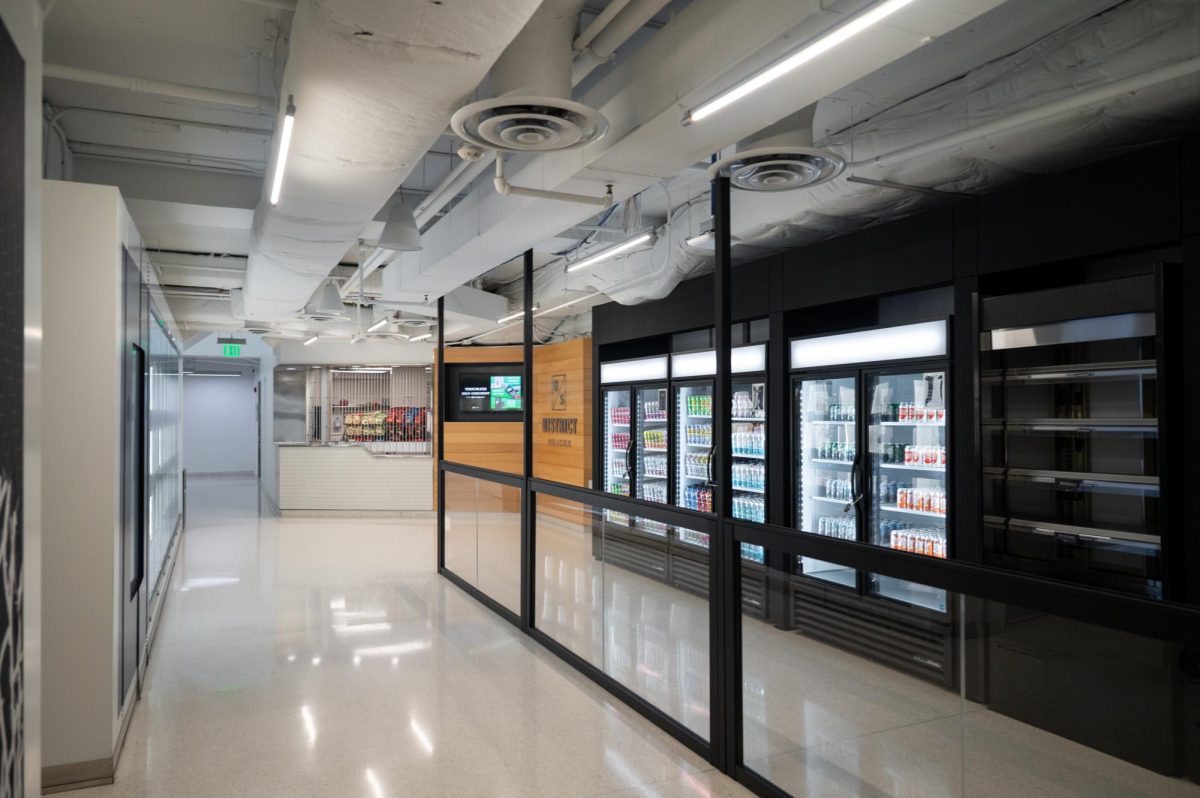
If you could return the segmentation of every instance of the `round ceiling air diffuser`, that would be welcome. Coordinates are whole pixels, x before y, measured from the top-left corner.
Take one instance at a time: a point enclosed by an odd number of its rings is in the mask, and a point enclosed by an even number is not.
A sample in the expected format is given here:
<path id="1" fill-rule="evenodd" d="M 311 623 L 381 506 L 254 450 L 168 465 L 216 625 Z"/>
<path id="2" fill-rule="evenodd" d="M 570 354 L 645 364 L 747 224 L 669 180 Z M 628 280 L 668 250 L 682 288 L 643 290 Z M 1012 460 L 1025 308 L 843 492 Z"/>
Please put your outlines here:
<path id="1" fill-rule="evenodd" d="M 751 191 L 786 191 L 814 186 L 838 176 L 846 166 L 845 160 L 832 151 L 803 147 L 784 147 L 776 146 L 743 151 L 715 163 L 709 167 L 708 175 L 711 180 L 721 173 L 728 174 L 733 188 Z"/>
<path id="2" fill-rule="evenodd" d="M 457 135 L 469 142 L 488 149 L 509 152 L 550 152 L 581 147 L 599 139 L 608 131 L 608 121 L 597 111 L 582 104 L 556 98 L 523 96 L 502 96 L 469 104 L 458 110 L 452 117 L 451 125 Z"/>

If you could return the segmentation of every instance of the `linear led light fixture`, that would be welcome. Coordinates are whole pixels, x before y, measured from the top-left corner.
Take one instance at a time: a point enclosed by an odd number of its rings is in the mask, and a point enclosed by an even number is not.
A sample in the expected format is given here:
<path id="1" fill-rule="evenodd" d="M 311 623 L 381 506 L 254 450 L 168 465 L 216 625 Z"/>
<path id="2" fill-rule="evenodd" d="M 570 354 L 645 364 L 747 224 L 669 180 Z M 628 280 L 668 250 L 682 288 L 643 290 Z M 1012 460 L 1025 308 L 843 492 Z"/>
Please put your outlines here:
<path id="1" fill-rule="evenodd" d="M 424 333 L 424 334 L 410 338 L 410 342 L 418 342 L 426 340 L 432 338 L 433 333 Z"/>
<path id="2" fill-rule="evenodd" d="M 307 346 L 313 344 L 319 340 L 319 335 L 315 335 L 310 338 L 304 341 L 303 345 Z"/>
<path id="3" fill-rule="evenodd" d="M 503 316 L 496 320 L 498 324 L 504 324 L 508 322 L 514 321 L 524 316 L 524 310 L 522 309 Z M 539 309 L 539 305 L 535 303 L 531 309 L 536 313 Z"/>
<path id="4" fill-rule="evenodd" d="M 389 323 L 390 319 L 389 317 L 385 317 L 369 327 L 367 332 L 374 332 L 381 329 Z"/>
<path id="5" fill-rule="evenodd" d="M 913 0 L 885 0 L 812 41 L 800 49 L 772 65 L 758 72 L 715 97 L 690 110 L 684 120 L 685 125 L 701 121 L 838 46 L 913 2 Z"/>
<path id="6" fill-rule="evenodd" d="M 607 249 L 566 267 L 567 273 L 579 270 L 609 259 L 650 241 L 655 235 L 651 232 L 647 232 L 615 246 Z"/>
<path id="7" fill-rule="evenodd" d="M 293 100 L 293 96 L 289 94 L 281 135 L 281 140 L 270 195 L 270 205 L 275 206 L 279 201 L 293 130 L 296 110 Z"/>

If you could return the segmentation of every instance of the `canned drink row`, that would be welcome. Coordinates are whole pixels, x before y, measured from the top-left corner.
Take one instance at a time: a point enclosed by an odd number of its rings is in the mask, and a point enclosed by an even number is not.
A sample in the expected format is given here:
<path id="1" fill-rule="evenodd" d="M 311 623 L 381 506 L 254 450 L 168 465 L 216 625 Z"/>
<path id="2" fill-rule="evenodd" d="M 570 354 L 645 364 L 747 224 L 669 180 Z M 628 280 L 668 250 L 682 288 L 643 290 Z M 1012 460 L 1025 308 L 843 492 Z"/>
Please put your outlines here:
<path id="1" fill-rule="evenodd" d="M 667 503 L 667 486 L 665 481 L 658 481 L 644 483 L 639 486 L 640 499 L 662 503 Z"/>
<path id="2" fill-rule="evenodd" d="M 889 544 L 892 549 L 939 558 L 946 558 L 947 554 L 945 537 L 941 530 L 933 529 L 899 529 L 889 532 Z"/>
<path id="3" fill-rule="evenodd" d="M 948 459 L 946 446 L 922 446 L 910 444 L 894 443 L 883 443 L 880 448 L 880 455 L 884 464 L 918 465 L 938 468 L 945 467 Z"/>
<path id="4" fill-rule="evenodd" d="M 841 403 L 829 404 L 827 420 L 834 421 L 854 421 L 856 418 L 856 405 L 853 403 L 840 404 Z"/>
<path id="5" fill-rule="evenodd" d="M 735 455 L 765 455 L 765 433 L 760 429 L 752 432 L 740 433 L 735 432 L 732 436 L 732 450 Z"/>
<path id="6" fill-rule="evenodd" d="M 665 449 L 667 446 L 667 431 L 663 429 L 643 430 L 643 444 L 645 448 L 654 449 Z"/>
<path id="7" fill-rule="evenodd" d="M 610 408 L 610 419 L 612 423 L 619 424 L 628 425 L 630 421 L 630 409 L 627 405 Z"/>
<path id="8" fill-rule="evenodd" d="M 690 453 L 685 456 L 685 473 L 687 476 L 707 479 L 709 475 L 708 471 L 710 458 L 708 453 Z"/>
<path id="9" fill-rule="evenodd" d="M 713 404 L 712 397 L 707 395 L 700 395 L 694 394 L 688 396 L 686 400 L 687 414 L 694 416 L 711 416 Z"/>
<path id="10" fill-rule="evenodd" d="M 655 477 L 667 477 L 668 464 L 666 455 L 653 455 L 644 457 L 644 471 L 645 475 Z"/>
<path id="11" fill-rule="evenodd" d="M 766 466 L 761 463 L 734 463 L 732 467 L 732 481 L 735 488 L 744 488 L 761 490 L 765 488 L 765 480 Z"/>
<path id="12" fill-rule="evenodd" d="M 765 522 L 765 503 L 762 498 L 734 495 L 733 500 L 733 517 L 740 519 L 758 522 Z"/>
<path id="13" fill-rule="evenodd" d="M 711 445 L 712 441 L 712 427 L 709 425 L 687 425 L 685 429 L 685 438 L 687 443 L 699 445 Z"/>
<path id="14" fill-rule="evenodd" d="M 855 520 L 852 516 L 823 516 L 818 518 L 817 531 L 820 534 L 847 540 L 853 540 L 857 538 L 857 526 Z"/>
<path id="15" fill-rule="evenodd" d="M 712 490 L 706 487 L 696 486 L 688 486 L 683 491 L 684 506 L 689 509 L 705 512 L 712 512 Z"/>
<path id="16" fill-rule="evenodd" d="M 815 454 L 817 459 L 842 461 L 849 462 L 854 460 L 856 453 L 856 447 L 854 443 L 844 443 L 836 441 L 827 441 L 818 445 Z"/>
<path id="17" fill-rule="evenodd" d="M 825 490 L 825 497 L 840 500 L 848 500 L 852 499 L 852 484 L 849 480 L 835 479 L 826 479 Z"/>

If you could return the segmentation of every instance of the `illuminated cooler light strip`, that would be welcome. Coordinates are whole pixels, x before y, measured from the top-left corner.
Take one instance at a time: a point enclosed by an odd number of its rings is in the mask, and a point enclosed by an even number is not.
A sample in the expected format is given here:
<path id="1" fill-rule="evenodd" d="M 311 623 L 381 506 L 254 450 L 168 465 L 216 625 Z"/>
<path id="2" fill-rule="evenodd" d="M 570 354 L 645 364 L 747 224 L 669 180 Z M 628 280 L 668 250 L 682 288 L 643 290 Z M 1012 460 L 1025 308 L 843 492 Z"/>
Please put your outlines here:
<path id="1" fill-rule="evenodd" d="M 653 233 L 648 232 L 575 263 L 567 266 L 565 271 L 570 272 L 576 271 L 609 259 L 625 252 L 629 251 L 642 244 L 649 242 L 653 236 Z"/>
<path id="2" fill-rule="evenodd" d="M 296 109 L 290 94 L 281 132 L 281 139 L 270 196 L 270 203 L 273 207 L 278 204 L 280 198 L 283 179 L 286 167 L 294 125 Z"/>
<path id="3" fill-rule="evenodd" d="M 698 122 L 732 104 L 836 47 L 913 2 L 913 0 L 886 0 L 831 31 L 789 56 L 690 111 L 684 121 L 685 125 Z"/>
<path id="4" fill-rule="evenodd" d="M 707 350 L 700 352 L 685 353 L 672 355 L 671 368 L 672 376 L 676 378 L 714 375 L 716 371 L 716 350 Z M 732 373 L 749 373 L 766 371 L 766 344 L 757 344 L 731 349 L 730 367 Z"/>
<path id="5" fill-rule="evenodd" d="M 947 354 L 947 326 L 945 321 L 928 322 L 813 338 L 795 340 L 791 342 L 791 365 L 793 369 L 940 356 Z"/>
<path id="6" fill-rule="evenodd" d="M 601 384 L 620 382 L 634 382 L 646 380 L 663 380 L 667 378 L 668 370 L 668 359 L 665 356 L 601 364 Z"/>

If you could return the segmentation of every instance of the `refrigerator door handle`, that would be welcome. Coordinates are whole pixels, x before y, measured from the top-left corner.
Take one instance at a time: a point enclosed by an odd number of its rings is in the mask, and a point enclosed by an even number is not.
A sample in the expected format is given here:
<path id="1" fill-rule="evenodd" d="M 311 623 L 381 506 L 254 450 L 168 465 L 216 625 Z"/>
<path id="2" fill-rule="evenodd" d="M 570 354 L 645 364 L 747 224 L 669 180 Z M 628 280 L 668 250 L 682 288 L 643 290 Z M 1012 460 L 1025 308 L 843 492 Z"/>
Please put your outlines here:
<path id="1" fill-rule="evenodd" d="M 632 435 L 630 435 L 630 439 L 626 449 L 625 466 L 625 479 L 628 481 L 632 479 L 632 471 L 631 458 L 635 442 Z"/>
<path id="2" fill-rule="evenodd" d="M 706 483 L 707 487 L 716 487 L 713 477 L 712 468 L 716 445 L 715 440 L 713 445 L 708 451 L 706 467 L 707 476 Z"/>
<path id="3" fill-rule="evenodd" d="M 861 460 L 861 453 L 857 452 L 851 467 L 852 487 L 853 499 L 844 505 L 843 512 L 848 513 L 853 509 L 865 498 L 865 494 L 860 490 L 860 481 L 861 481 L 859 464 Z"/>

